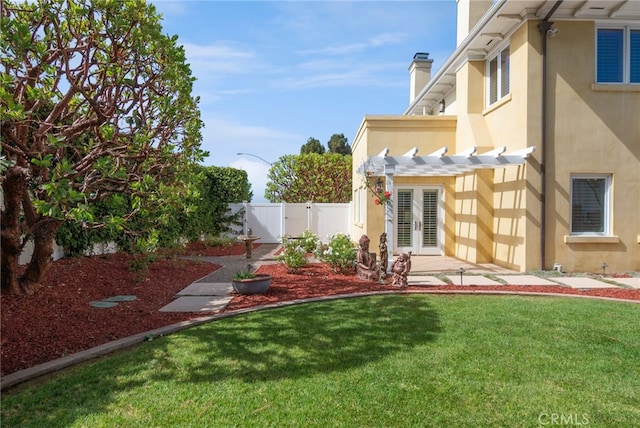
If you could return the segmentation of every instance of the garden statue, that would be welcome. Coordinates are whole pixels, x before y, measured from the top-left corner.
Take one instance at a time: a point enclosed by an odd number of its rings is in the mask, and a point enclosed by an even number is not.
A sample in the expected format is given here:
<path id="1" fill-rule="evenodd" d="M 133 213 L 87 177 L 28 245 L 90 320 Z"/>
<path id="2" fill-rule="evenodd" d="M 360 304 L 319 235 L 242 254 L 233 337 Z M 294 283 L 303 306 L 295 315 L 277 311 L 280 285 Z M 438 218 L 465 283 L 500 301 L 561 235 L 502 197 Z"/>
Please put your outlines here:
<path id="1" fill-rule="evenodd" d="M 392 285 L 400 287 L 404 287 L 408 286 L 408 282 L 407 277 L 410 271 L 411 267 L 411 252 L 407 253 L 402 253 L 394 262 L 391 269 L 393 274 L 393 281 Z"/>
<path id="2" fill-rule="evenodd" d="M 379 276 L 375 261 L 369 251 L 369 246 L 370 240 L 367 235 L 362 235 L 359 241 L 359 248 L 357 254 L 357 259 L 356 274 L 358 278 L 369 281 L 378 281 Z"/>
<path id="3" fill-rule="evenodd" d="M 379 260 L 380 280 L 385 280 L 387 275 L 388 259 L 387 240 L 387 236 L 386 232 L 383 232 L 380 237 L 379 251 Z"/>

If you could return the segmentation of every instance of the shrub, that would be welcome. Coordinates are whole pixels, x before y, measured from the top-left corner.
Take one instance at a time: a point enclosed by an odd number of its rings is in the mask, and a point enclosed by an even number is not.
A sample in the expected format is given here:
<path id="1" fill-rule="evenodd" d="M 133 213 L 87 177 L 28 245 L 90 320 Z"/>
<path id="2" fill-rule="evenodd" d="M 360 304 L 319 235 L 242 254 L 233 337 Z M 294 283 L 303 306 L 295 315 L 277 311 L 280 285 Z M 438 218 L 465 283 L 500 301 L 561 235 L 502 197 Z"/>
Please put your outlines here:
<path id="1" fill-rule="evenodd" d="M 299 245 L 308 253 L 310 253 L 314 251 L 320 241 L 318 237 L 309 230 L 305 230 L 300 236 L 298 240 Z"/>
<path id="2" fill-rule="evenodd" d="M 347 235 L 339 233 L 331 237 L 327 245 L 327 247 L 322 253 L 321 259 L 330 265 L 334 271 L 343 274 L 351 271 L 355 267 L 357 250 L 355 245 Z"/>
<path id="3" fill-rule="evenodd" d="M 282 242 L 283 250 L 281 254 L 276 257 L 277 260 L 285 265 L 288 271 L 294 273 L 298 273 L 301 269 L 307 265 L 306 250 L 297 242 L 293 240 L 290 240 L 285 237 Z"/>
<path id="4" fill-rule="evenodd" d="M 238 241 L 232 237 L 219 235 L 213 235 L 207 234 L 202 240 L 203 244 L 207 247 L 215 247 L 217 246 L 226 248 L 231 246 Z"/>

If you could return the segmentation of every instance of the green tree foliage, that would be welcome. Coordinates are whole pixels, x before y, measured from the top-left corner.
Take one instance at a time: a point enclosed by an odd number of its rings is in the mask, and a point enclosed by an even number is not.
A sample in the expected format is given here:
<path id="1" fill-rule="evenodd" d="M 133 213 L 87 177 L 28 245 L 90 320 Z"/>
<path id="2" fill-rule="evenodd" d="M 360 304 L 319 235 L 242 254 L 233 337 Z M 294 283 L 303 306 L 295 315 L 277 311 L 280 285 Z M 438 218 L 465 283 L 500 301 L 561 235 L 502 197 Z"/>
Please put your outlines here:
<path id="1" fill-rule="evenodd" d="M 301 146 L 300 154 L 309 154 L 311 153 L 324 154 L 326 150 L 324 146 L 320 142 L 320 141 L 312 137 L 307 140 L 307 143 Z"/>
<path id="2" fill-rule="evenodd" d="M 352 162 L 351 157 L 332 153 L 323 154 L 311 153 L 312 154 L 290 155 L 282 156 L 272 167 L 269 172 L 267 187 L 265 193 L 265 197 L 272 202 L 284 202 L 299 203 L 308 201 L 322 203 L 345 203 L 351 200 Z"/>
<path id="3" fill-rule="evenodd" d="M 1 280 L 3 292 L 28 292 L 39 282 L 50 264 L 53 238 L 61 224 L 69 220 L 93 227 L 121 228 L 128 218 L 156 219 L 161 225 L 181 202 L 192 197 L 191 165 L 202 159 L 198 99 L 191 96 L 193 80 L 183 48 L 177 45 L 177 36 L 169 37 L 163 33 L 155 7 L 140 0 L 38 0 L 17 5 L 10 1 L 2 1 L 0 52 L 1 147 L 8 164 L 1 177 L 5 205 L 2 211 L 2 265 Z M 17 258 L 28 239 L 33 240 L 35 249 L 31 261 L 23 275 L 18 277 Z M 113 195 L 123 195 L 132 211 L 114 213 L 109 207 Z M 108 208 L 98 205 L 104 200 Z"/>
<path id="4" fill-rule="evenodd" d="M 241 224 L 237 215 L 231 215 L 228 207 L 228 203 L 239 203 L 245 201 L 251 201 L 253 195 L 250 189 L 250 185 L 246 171 L 228 167 L 208 166 L 210 167 L 202 167 L 202 176 L 199 187 L 199 195 L 195 210 L 191 215 L 189 223 L 190 229 L 184 231 L 183 236 L 192 240 L 197 239 L 203 234 L 216 236 L 229 231 L 232 223 Z"/>
<path id="5" fill-rule="evenodd" d="M 64 247 L 66 255 L 80 255 L 91 249 L 95 243 L 116 242 L 119 248 L 128 251 L 136 251 L 140 239 L 147 237 L 147 230 L 154 230 L 157 237 L 156 245 L 163 248 L 181 245 L 181 239 L 185 238 L 191 241 L 199 239 L 204 235 L 217 236 L 229 231 L 231 224 L 240 222 L 239 214 L 232 215 L 227 204 L 251 200 L 252 196 L 246 171 L 225 167 L 193 165 L 193 170 L 189 177 L 192 182 L 192 191 L 178 204 L 163 211 L 167 214 L 158 217 L 158 213 L 162 212 L 162 206 L 138 211 L 120 228 L 98 228 L 75 221 L 66 221 L 58 231 L 56 241 Z M 95 212 L 119 216 L 132 212 L 132 198 L 125 195 L 113 195 L 103 201 L 98 202 L 95 207 Z"/>
<path id="6" fill-rule="evenodd" d="M 342 134 L 333 134 L 328 142 L 329 152 L 345 155 L 350 155 L 352 154 L 350 145 L 348 143 L 348 139 Z"/>

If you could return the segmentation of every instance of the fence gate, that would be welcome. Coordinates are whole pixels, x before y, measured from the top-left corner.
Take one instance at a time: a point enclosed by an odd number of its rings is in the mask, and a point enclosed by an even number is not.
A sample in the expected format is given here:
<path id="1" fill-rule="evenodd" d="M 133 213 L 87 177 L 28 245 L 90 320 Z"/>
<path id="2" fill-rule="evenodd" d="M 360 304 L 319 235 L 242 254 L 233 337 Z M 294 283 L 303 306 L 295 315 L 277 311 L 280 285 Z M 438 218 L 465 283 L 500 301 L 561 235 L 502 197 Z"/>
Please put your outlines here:
<path id="1" fill-rule="evenodd" d="M 233 213 L 245 208 L 244 222 L 244 230 L 234 229 L 235 234 L 246 233 L 247 228 L 251 228 L 253 234 L 261 237 L 260 243 L 279 243 L 284 235 L 297 236 L 308 230 L 317 235 L 322 241 L 326 242 L 330 236 L 339 233 L 350 234 L 351 226 L 351 203 L 334 204 L 326 203 L 246 203 L 242 204 L 228 204 Z"/>

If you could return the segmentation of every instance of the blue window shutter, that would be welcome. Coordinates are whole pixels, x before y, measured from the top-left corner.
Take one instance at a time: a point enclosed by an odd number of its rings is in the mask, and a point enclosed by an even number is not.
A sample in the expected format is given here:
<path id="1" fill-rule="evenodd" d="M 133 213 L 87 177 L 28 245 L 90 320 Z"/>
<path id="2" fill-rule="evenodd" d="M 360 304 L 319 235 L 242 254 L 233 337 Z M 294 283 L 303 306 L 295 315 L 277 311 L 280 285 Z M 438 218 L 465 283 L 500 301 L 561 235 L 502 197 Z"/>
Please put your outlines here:
<path id="1" fill-rule="evenodd" d="M 640 83 L 640 30 L 631 30 L 630 33 L 630 83 Z"/>
<path id="2" fill-rule="evenodd" d="M 624 33 L 622 29 L 598 29 L 597 34 L 597 81 L 603 83 L 621 83 L 623 80 L 623 45 Z"/>

